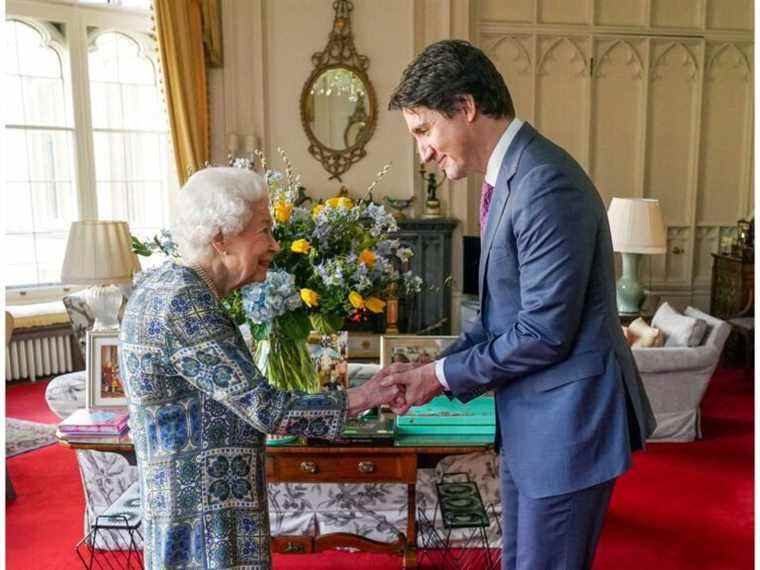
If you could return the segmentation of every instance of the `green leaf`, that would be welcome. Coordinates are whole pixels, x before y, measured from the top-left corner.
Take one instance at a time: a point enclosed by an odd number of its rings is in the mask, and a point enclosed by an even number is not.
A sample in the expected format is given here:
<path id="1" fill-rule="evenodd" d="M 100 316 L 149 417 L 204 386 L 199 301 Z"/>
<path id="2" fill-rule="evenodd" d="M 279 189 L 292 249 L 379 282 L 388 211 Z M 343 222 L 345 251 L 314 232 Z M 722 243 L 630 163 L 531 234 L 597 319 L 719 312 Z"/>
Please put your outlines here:
<path id="1" fill-rule="evenodd" d="M 131 236 L 131 243 L 132 251 L 138 255 L 147 257 L 152 255 L 153 251 L 147 247 L 144 243 L 135 236 Z"/>
<path id="2" fill-rule="evenodd" d="M 288 312 L 276 318 L 276 324 L 284 336 L 291 339 L 307 339 L 311 329 L 311 325 L 306 311 L 302 310 L 298 310 Z"/>
<path id="3" fill-rule="evenodd" d="M 321 313 L 315 313 L 310 315 L 311 324 L 314 329 L 322 334 L 330 334 L 339 331 L 343 326 L 344 322 L 344 318 L 339 315 L 328 313 L 327 314 Z"/>

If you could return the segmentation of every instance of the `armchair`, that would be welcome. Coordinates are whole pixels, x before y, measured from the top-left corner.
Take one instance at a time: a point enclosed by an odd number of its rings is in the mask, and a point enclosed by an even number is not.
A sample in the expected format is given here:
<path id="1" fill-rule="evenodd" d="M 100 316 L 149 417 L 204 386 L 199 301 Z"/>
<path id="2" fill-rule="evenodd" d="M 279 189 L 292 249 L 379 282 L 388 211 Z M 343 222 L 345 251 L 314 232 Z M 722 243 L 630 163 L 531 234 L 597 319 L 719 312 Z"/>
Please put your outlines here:
<path id="1" fill-rule="evenodd" d="M 657 421 L 657 427 L 650 440 L 683 442 L 701 438 L 700 404 L 717 365 L 731 327 L 725 322 L 689 306 L 684 315 L 703 320 L 707 323 L 707 331 L 701 345 L 694 347 L 669 347 L 632 349 L 633 354 Z"/>
<path id="2" fill-rule="evenodd" d="M 84 535 L 88 534 L 97 517 L 101 514 L 138 481 L 137 467 L 130 465 L 126 458 L 116 453 L 86 450 L 76 450 L 83 485 L 86 505 L 84 516 Z M 63 419 L 78 409 L 85 407 L 85 393 L 86 371 L 80 371 L 55 377 L 48 385 L 45 396 L 48 406 L 54 414 Z M 80 293 L 75 293 L 64 297 L 63 302 L 69 315 L 75 335 L 86 362 L 85 345 L 86 331 L 92 328 L 95 318 Z"/>

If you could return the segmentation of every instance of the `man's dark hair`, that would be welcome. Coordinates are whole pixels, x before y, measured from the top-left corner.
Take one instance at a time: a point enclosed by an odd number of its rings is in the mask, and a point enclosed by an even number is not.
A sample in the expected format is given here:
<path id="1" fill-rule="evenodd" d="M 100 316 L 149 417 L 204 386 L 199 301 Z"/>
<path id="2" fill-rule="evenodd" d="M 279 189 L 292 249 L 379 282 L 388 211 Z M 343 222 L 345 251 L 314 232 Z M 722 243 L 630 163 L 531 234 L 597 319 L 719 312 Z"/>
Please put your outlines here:
<path id="1" fill-rule="evenodd" d="M 401 80 L 391 97 L 388 106 L 389 110 L 407 109 L 420 106 L 436 111 L 450 118 L 459 110 L 464 95 L 472 95 L 479 112 L 494 118 L 513 118 L 515 114 L 514 106 L 509 92 L 503 78 L 489 58 L 478 48 L 463 40 L 443 40 L 430 45 L 419 54 L 405 70 Z"/>

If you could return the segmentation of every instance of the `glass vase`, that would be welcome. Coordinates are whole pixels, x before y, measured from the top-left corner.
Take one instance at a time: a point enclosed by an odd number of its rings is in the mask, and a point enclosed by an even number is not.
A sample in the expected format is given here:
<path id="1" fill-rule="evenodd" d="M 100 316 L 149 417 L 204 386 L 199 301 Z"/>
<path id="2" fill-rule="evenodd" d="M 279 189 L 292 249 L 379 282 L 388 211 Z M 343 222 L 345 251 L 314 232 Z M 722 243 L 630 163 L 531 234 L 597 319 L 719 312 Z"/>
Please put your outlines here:
<path id="1" fill-rule="evenodd" d="M 270 384 L 283 391 L 300 391 L 310 393 L 319 393 L 320 385 L 316 369 L 308 348 L 308 338 L 291 338 L 281 333 L 277 328 L 273 328 L 268 337 L 257 342 L 254 354 L 257 366 L 268 380 Z"/>

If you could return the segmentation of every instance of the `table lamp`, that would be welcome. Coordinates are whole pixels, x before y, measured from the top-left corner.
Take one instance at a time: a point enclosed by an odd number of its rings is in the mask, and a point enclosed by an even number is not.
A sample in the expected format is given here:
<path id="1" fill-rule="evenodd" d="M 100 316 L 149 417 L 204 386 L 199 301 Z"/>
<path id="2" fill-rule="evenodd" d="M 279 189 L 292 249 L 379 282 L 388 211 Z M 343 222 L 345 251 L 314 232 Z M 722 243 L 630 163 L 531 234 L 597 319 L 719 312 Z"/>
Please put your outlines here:
<path id="1" fill-rule="evenodd" d="M 127 222 L 115 221 L 87 220 L 72 223 L 69 234 L 65 256 L 62 268 L 61 279 L 63 284 L 92 286 L 83 292 L 83 297 L 95 315 L 93 330 L 110 330 L 118 328 L 118 312 L 121 305 L 123 296 L 116 284 L 131 283 L 133 274 L 141 269 L 138 259 L 131 247 L 131 236 Z"/>
<path id="2" fill-rule="evenodd" d="M 639 261 L 642 254 L 664 254 L 667 248 L 665 230 L 658 200 L 651 199 L 613 198 L 608 209 L 608 216 L 612 239 L 613 250 L 622 254 L 623 273 L 617 283 L 617 303 L 619 313 L 638 314 L 644 297 L 644 291 L 639 281 Z"/>

